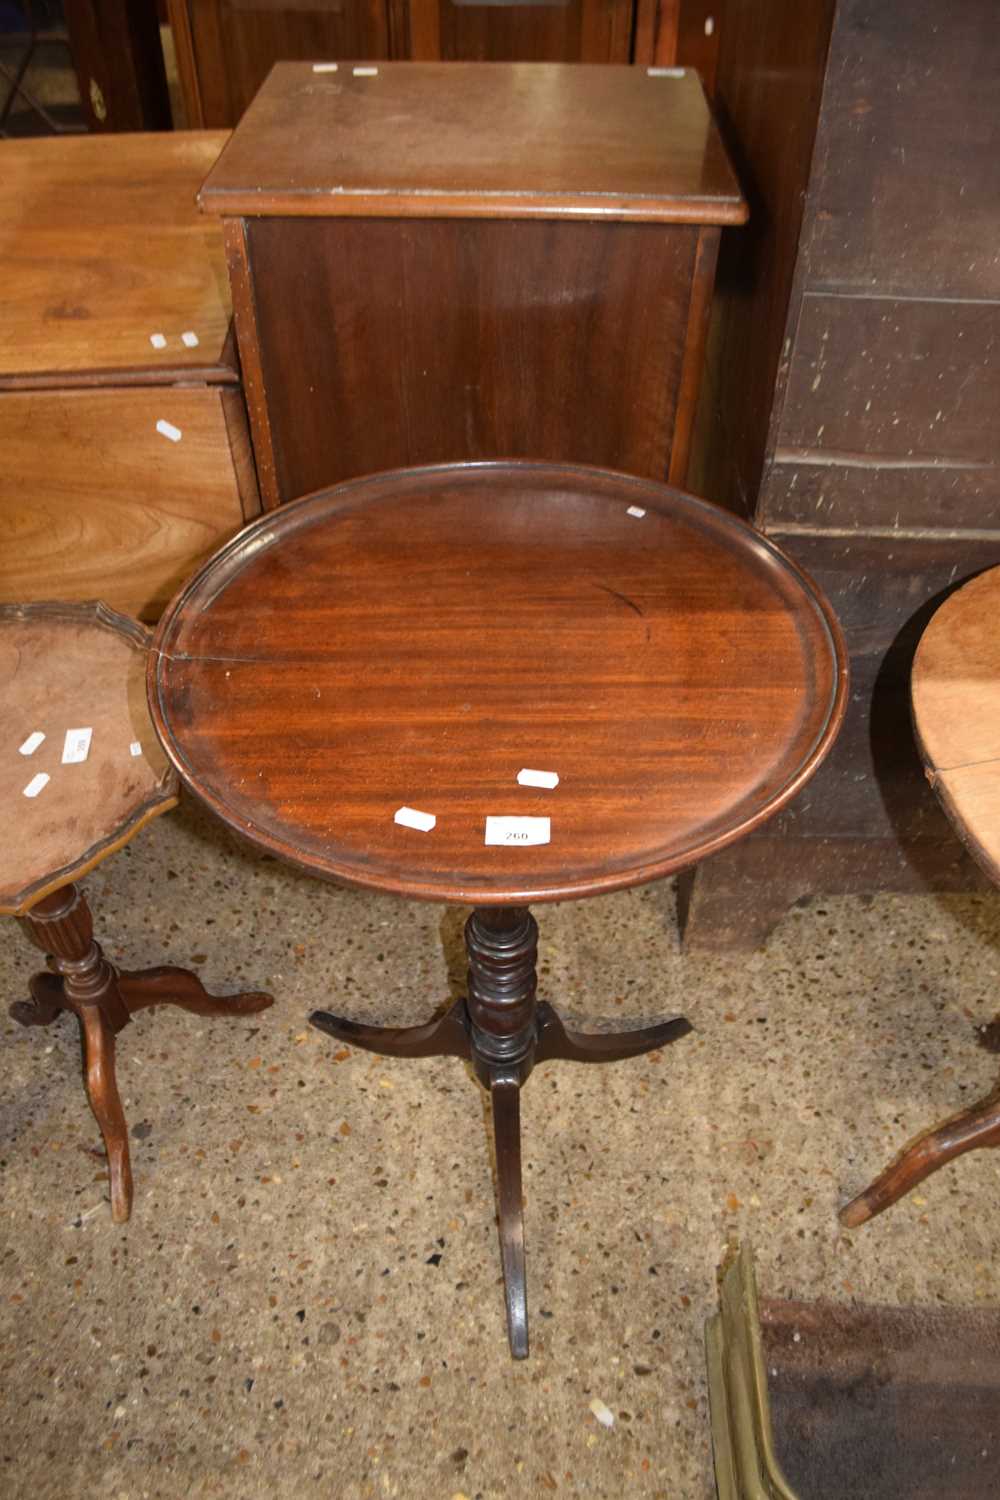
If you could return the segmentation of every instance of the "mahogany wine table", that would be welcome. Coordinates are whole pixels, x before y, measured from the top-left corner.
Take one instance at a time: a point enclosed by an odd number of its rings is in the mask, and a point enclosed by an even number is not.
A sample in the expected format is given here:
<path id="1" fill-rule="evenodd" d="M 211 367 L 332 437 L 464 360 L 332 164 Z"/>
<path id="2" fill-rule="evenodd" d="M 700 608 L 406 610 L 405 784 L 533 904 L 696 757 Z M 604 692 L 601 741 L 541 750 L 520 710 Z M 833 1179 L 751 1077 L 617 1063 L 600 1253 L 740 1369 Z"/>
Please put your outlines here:
<path id="1" fill-rule="evenodd" d="M 929 781 L 961 839 L 991 879 L 1000 885 L 1000 631 L 1000 568 L 994 568 L 972 579 L 948 598 L 926 627 L 915 655 L 911 681 L 913 719 L 919 749 Z M 844 1206 L 839 1217 L 847 1227 L 856 1227 L 895 1203 L 922 1180 L 959 1155 L 976 1148 L 1000 1146 L 1000 1084 L 985 1099 L 919 1135 L 863 1192 Z M 1000 1019 L 983 1029 L 983 1039 L 992 1050 L 999 1050 Z"/>
<path id="2" fill-rule="evenodd" d="M 77 1014 L 83 1042 L 85 1088 L 107 1150 L 113 1220 L 123 1223 L 130 1216 L 133 1192 L 127 1128 L 115 1074 L 116 1036 L 140 1009 L 168 1003 L 203 1016 L 240 1016 L 267 1008 L 272 997 L 259 991 L 221 998 L 207 993 L 196 974 L 171 965 L 119 973 L 94 940 L 91 910 L 77 880 L 127 843 L 147 822 L 177 805 L 177 779 L 154 736 L 143 691 L 149 635 L 138 623 L 100 603 L 47 602 L 0 606 L 0 680 L 6 743 L 0 761 L 0 806 L 5 818 L 0 884 L 0 913 L 19 916 L 29 936 L 49 957 L 47 970 L 30 979 L 30 999 L 12 1003 L 11 1017 L 24 1026 L 50 1025 L 64 1009 Z"/>
<path id="3" fill-rule="evenodd" d="M 846 667 L 839 627 L 813 584 L 771 543 L 721 509 L 662 485 L 597 469 L 533 463 L 483 463 L 398 471 L 348 482 L 306 497 L 248 527 L 201 570 L 170 606 L 155 636 L 148 681 L 154 723 L 181 778 L 224 821 L 259 846 L 320 876 L 403 896 L 467 904 L 468 996 L 423 1027 L 384 1030 L 318 1011 L 312 1022 L 342 1041 L 393 1056 L 453 1055 L 470 1060 L 493 1101 L 501 1249 L 511 1350 L 522 1358 L 528 1349 L 519 1131 L 519 1088 L 541 1060 L 610 1061 L 661 1047 L 691 1030 L 683 1016 L 624 1034 L 580 1035 L 567 1031 L 550 1003 L 536 1001 L 537 927 L 528 904 L 582 897 L 638 885 L 697 861 L 754 828 L 801 789 L 835 738 L 845 702 Z M 433 816 L 427 831 L 394 820 L 402 807 Z M 555 773 L 556 786 L 521 785 L 522 770 Z M 489 843 L 486 819 L 515 819 Z"/>

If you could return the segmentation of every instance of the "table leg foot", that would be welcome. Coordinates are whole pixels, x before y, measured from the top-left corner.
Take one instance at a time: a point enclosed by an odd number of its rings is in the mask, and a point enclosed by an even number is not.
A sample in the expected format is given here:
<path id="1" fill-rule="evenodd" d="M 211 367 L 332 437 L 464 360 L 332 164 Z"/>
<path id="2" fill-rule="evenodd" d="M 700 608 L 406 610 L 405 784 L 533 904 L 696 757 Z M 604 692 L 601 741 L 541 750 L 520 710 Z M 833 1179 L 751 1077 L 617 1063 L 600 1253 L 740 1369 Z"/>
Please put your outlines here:
<path id="1" fill-rule="evenodd" d="M 215 996 L 206 990 L 197 975 L 181 967 L 161 966 L 139 971 L 123 972 L 118 977 L 118 987 L 130 1014 L 147 1007 L 163 1004 L 171 1004 L 192 1013 L 204 1016 L 235 1017 L 257 1013 L 273 1005 L 273 997 L 267 993 L 251 991 L 227 996 Z"/>
<path id="2" fill-rule="evenodd" d="M 274 1003 L 271 996 L 257 991 L 220 998 L 208 993 L 196 975 L 178 967 L 158 967 L 120 975 L 93 939 L 93 920 L 84 894 L 72 883 L 41 899 L 24 918 L 32 940 L 47 954 L 56 972 L 39 973 L 30 981 L 31 1000 L 11 1007 L 13 1018 L 25 1025 L 48 1024 L 62 1008 L 73 1010 L 79 1018 L 83 1041 L 85 1086 L 89 1102 L 101 1130 L 108 1157 L 113 1219 L 120 1224 L 129 1218 L 132 1200 L 132 1182 L 126 1123 L 115 1078 L 115 1035 L 125 1027 L 135 1011 L 158 1004 L 173 1004 L 200 1015 L 237 1017 L 257 1012 Z"/>
<path id="3" fill-rule="evenodd" d="M 839 1211 L 840 1222 L 847 1228 L 856 1228 L 892 1205 L 919 1183 L 947 1163 L 970 1150 L 1000 1146 L 1000 1087 L 970 1109 L 956 1114 L 939 1126 L 921 1134 L 861 1193 Z"/>
<path id="4" fill-rule="evenodd" d="M 108 1160 L 113 1222 L 124 1223 L 130 1218 L 133 1188 L 126 1123 L 115 1075 L 115 1039 L 113 1030 L 97 1006 L 81 1006 L 78 1012 L 83 1042 L 85 1086 L 89 1102 L 102 1134 Z"/>
<path id="5" fill-rule="evenodd" d="M 385 1028 L 366 1025 L 325 1011 L 315 1011 L 308 1017 L 311 1025 L 342 1042 L 387 1056 L 403 1058 L 417 1058 L 437 1056 L 456 1056 L 468 1061 L 471 1052 L 465 1001 L 461 1000 L 454 1003 L 442 1016 L 427 1024 L 409 1028 Z"/>
<path id="6" fill-rule="evenodd" d="M 57 974 L 43 972 L 33 976 L 29 983 L 30 999 L 12 1003 L 8 1013 L 14 1021 L 23 1026 L 37 1026 L 51 1024 L 66 1006 L 62 980 Z"/>
<path id="7" fill-rule="evenodd" d="M 517 1073 L 498 1068 L 491 1070 L 490 1089 L 496 1158 L 498 1223 L 509 1342 L 512 1358 L 525 1359 L 529 1353 L 526 1290 L 526 1266 L 523 1215 L 519 1100 L 520 1082 Z"/>
<path id="8" fill-rule="evenodd" d="M 534 1055 L 535 1063 L 550 1060 L 566 1060 L 582 1062 L 606 1062 L 626 1059 L 657 1049 L 682 1038 L 694 1030 L 686 1017 L 676 1017 L 649 1027 L 622 1032 L 586 1034 L 568 1030 L 552 1006 L 546 1002 L 540 1002 L 537 1007 L 538 1038 Z"/>

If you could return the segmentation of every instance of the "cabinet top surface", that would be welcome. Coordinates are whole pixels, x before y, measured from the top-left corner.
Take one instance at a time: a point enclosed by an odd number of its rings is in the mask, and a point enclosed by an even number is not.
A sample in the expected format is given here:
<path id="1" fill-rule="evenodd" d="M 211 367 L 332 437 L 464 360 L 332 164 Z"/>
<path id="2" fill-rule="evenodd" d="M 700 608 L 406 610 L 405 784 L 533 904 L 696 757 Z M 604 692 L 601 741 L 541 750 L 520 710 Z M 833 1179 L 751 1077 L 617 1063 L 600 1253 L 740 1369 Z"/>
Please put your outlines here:
<path id="1" fill-rule="evenodd" d="M 600 470 L 533 463 L 484 463 L 402 471 L 345 483 L 286 506 L 250 526 L 201 571 L 163 617 L 153 646 L 148 680 L 154 724 L 174 764 L 192 789 L 242 836 L 316 874 L 415 897 L 487 904 L 556 900 L 637 885 L 694 862 L 749 831 L 794 795 L 826 754 L 842 715 L 846 685 L 842 639 L 828 608 L 809 581 L 771 543 L 721 509 L 665 486 Z M 485 843 L 486 819 L 492 816 L 551 820 L 547 843 Z M 428 833 L 394 821 L 401 807 L 435 816 Z M 523 770 L 556 773 L 555 788 L 521 784 Z"/>
<path id="2" fill-rule="evenodd" d="M 196 194 L 228 135 L 224 132 L 181 132 L 0 141 L 0 263 L 3 267 L 4 294 L 0 301 L 0 388 L 109 382 L 121 379 L 153 384 L 187 378 L 236 380 L 235 362 L 224 353 L 232 310 L 224 249 L 219 228 L 197 212 Z"/>
<path id="3" fill-rule="evenodd" d="M 277 63 L 203 187 L 200 202 L 209 212 L 234 215 L 578 217 L 720 224 L 744 222 L 747 210 L 696 74 L 692 70 L 580 64 L 342 63 Z"/>

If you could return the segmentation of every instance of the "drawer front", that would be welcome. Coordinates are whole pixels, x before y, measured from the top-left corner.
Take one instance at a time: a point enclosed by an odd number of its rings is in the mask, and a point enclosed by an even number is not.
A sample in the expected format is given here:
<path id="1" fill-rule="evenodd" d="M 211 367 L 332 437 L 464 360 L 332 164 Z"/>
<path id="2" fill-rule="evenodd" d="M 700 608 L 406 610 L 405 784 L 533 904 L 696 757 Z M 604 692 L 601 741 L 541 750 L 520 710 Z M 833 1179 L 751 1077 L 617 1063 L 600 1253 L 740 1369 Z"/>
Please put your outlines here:
<path id="1" fill-rule="evenodd" d="M 148 620 L 155 619 L 188 575 L 257 510 L 239 392 L 202 387 L 43 391 L 0 394 L 0 602 L 101 599 L 116 609 Z M 157 429 L 159 421 L 181 436 L 175 440 Z"/>

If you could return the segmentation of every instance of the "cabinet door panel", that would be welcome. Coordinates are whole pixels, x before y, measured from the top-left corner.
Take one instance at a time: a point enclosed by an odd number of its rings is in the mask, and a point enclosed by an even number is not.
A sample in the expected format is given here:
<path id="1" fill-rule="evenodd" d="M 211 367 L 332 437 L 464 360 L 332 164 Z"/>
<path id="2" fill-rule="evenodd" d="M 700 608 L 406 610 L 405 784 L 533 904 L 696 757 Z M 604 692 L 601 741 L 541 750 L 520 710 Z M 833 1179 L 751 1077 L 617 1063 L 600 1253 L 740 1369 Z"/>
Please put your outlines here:
<path id="1" fill-rule="evenodd" d="M 177 43 L 178 65 L 190 125 L 235 126 L 276 61 L 284 60 L 320 60 L 385 58 L 389 51 L 388 15 L 385 0 L 170 0 L 170 16 Z"/>
<path id="2" fill-rule="evenodd" d="M 632 18 L 629 0 L 408 0 L 408 55 L 418 60 L 471 61 L 506 61 L 629 62 Z"/>
<path id="3" fill-rule="evenodd" d="M 261 364 L 281 501 L 374 470 L 429 463 L 511 457 L 590 463 L 664 479 L 670 466 L 699 230 L 695 226 L 503 221 L 263 218 L 249 222 L 249 242 Z"/>

